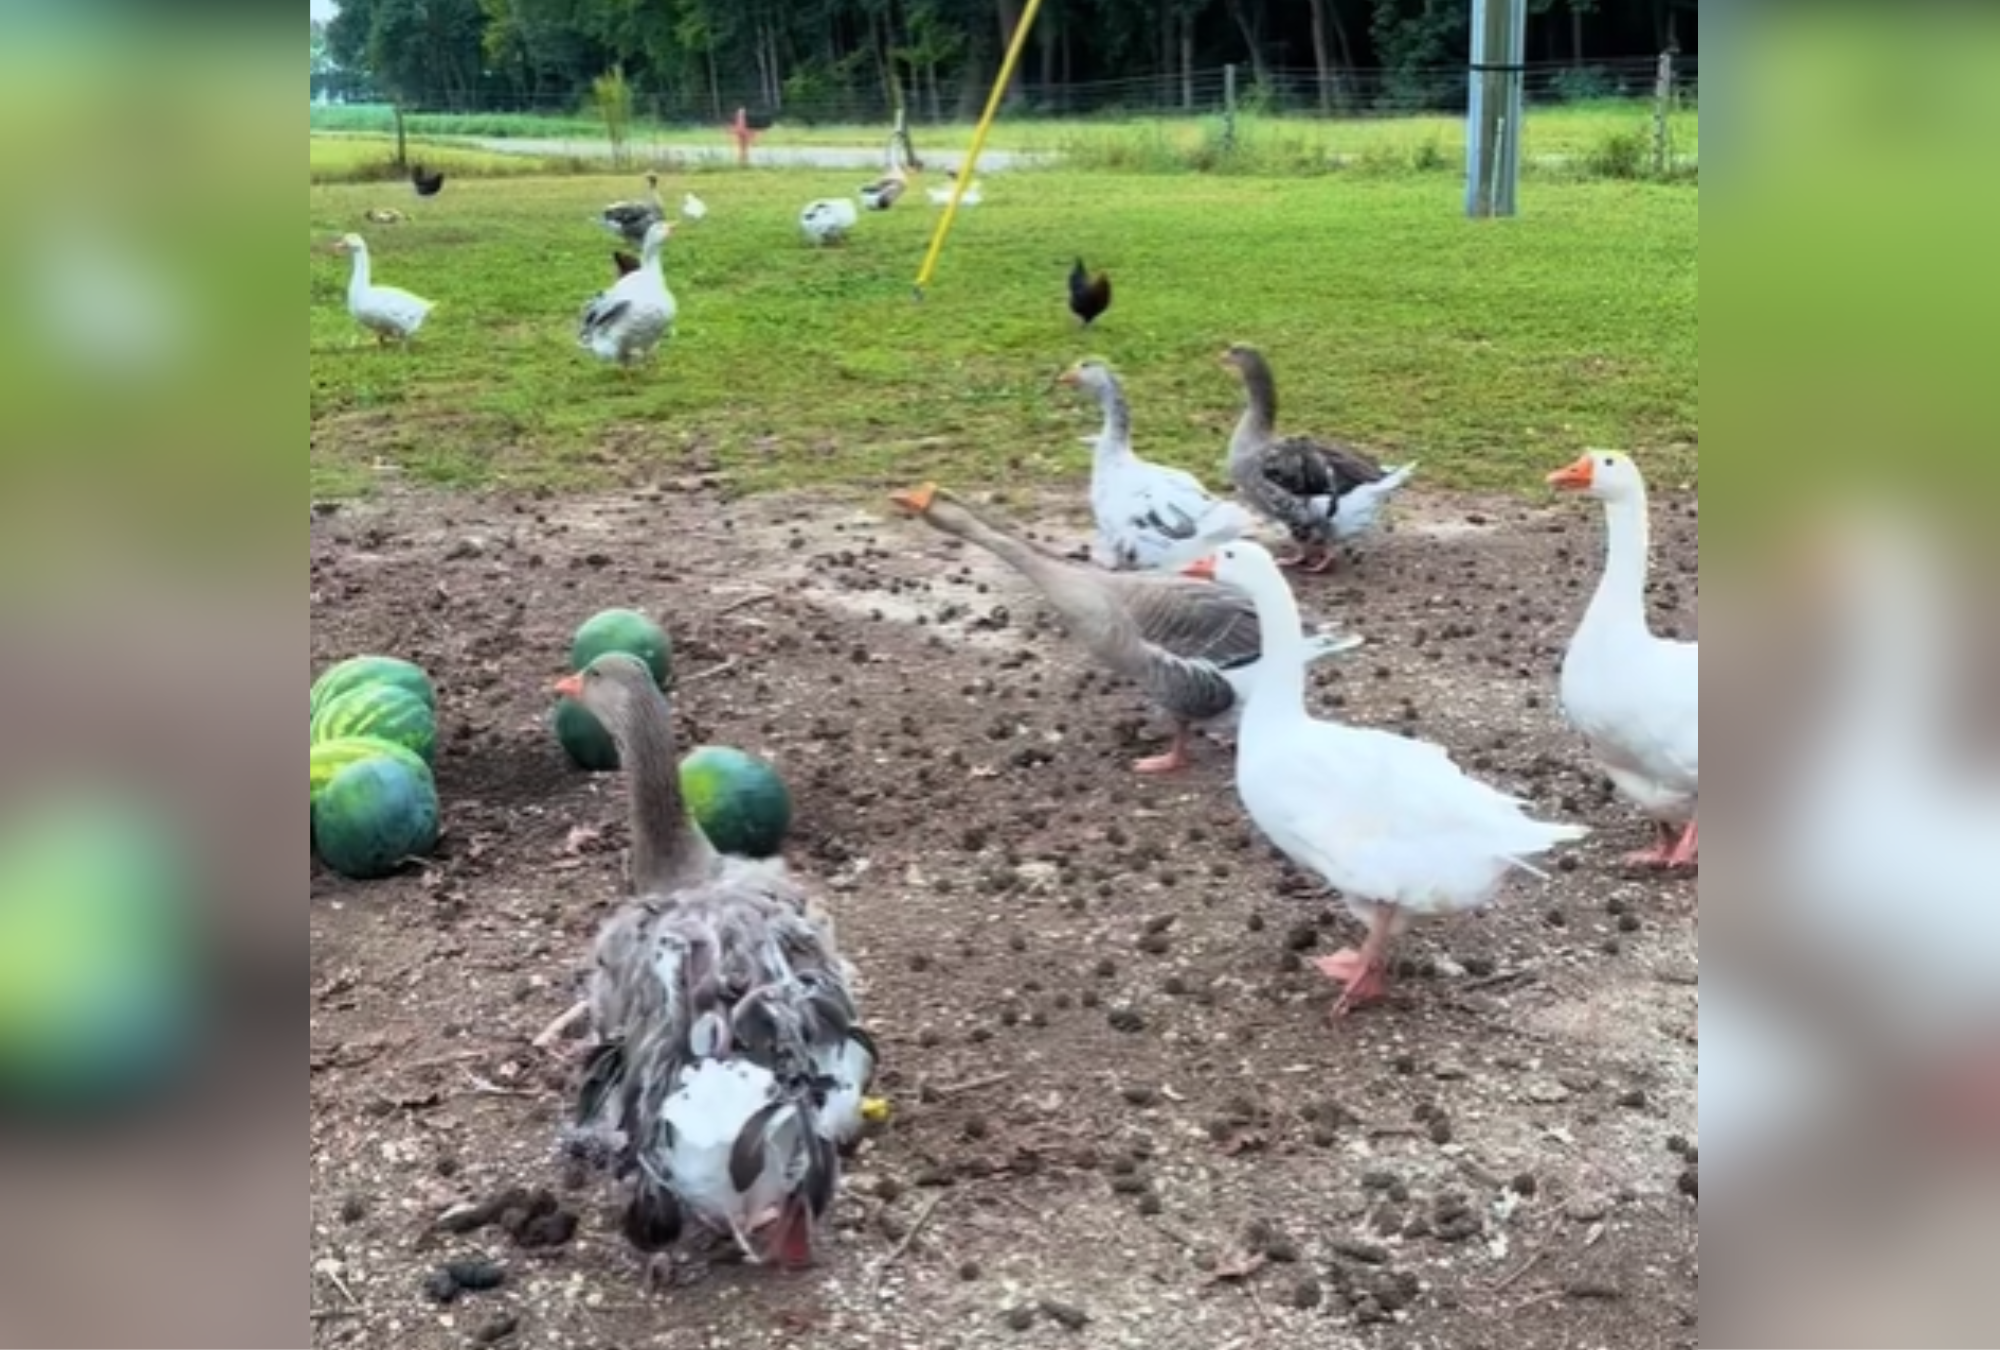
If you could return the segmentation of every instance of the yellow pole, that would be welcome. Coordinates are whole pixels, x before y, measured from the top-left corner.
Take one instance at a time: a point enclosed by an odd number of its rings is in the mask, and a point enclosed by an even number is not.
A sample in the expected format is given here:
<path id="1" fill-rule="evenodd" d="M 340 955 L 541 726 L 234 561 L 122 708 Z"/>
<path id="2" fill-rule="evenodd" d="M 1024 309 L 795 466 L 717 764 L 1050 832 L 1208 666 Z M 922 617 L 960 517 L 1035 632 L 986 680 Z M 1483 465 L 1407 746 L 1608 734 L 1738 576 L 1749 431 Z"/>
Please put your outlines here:
<path id="1" fill-rule="evenodd" d="M 977 127 L 966 161 L 960 168 L 950 200 L 938 224 L 916 283 L 917 298 L 921 299 L 932 278 L 945 241 L 955 220 L 963 196 L 972 181 L 979 157 L 1023 51 L 1042 0 L 1027 0 L 982 118 Z"/>

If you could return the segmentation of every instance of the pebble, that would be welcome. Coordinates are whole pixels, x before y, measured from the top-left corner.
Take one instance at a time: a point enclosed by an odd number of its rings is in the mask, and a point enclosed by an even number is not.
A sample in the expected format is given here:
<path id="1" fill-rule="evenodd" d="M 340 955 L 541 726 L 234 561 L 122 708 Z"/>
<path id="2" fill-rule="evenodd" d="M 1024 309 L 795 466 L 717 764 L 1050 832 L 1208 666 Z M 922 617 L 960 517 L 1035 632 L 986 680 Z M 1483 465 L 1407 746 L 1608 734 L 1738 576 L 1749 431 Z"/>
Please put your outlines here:
<path id="1" fill-rule="evenodd" d="M 1082 1308 L 1056 1300 L 1044 1299 L 1040 1301 L 1040 1311 L 1070 1332 L 1081 1332 L 1090 1324 L 1091 1318 Z"/>
<path id="2" fill-rule="evenodd" d="M 1329 1247 L 1334 1254 L 1364 1265 L 1384 1266 L 1390 1261 L 1390 1252 L 1385 1248 L 1377 1245 L 1356 1240 L 1339 1239 L 1332 1242 Z"/>
<path id="3" fill-rule="evenodd" d="M 1315 1279 L 1307 1278 L 1302 1280 L 1295 1286 L 1291 1298 L 1291 1306 L 1300 1311 L 1311 1311 L 1320 1307 L 1324 1299 L 1324 1293 L 1319 1283 Z"/>
<path id="4" fill-rule="evenodd" d="M 1590 1195 L 1574 1197 L 1565 1207 L 1565 1216 L 1569 1221 L 1579 1224 L 1593 1224 L 1603 1221 L 1609 1214 L 1612 1206 L 1609 1197 Z"/>
<path id="5" fill-rule="evenodd" d="M 520 1326 L 520 1319 L 513 1315 L 503 1315 L 488 1322 L 475 1331 L 472 1338 L 473 1342 L 478 1345 L 493 1345 L 515 1336 Z"/>
<path id="6" fill-rule="evenodd" d="M 1528 1090 L 1529 1101 L 1537 1105 L 1552 1106 L 1568 1102 L 1573 1094 L 1559 1082 L 1544 1081 L 1532 1084 Z"/>
<path id="7" fill-rule="evenodd" d="M 1025 1333 L 1033 1328 L 1037 1315 L 1036 1308 L 1028 1305 L 1019 1305 L 1008 1310 L 1004 1315 L 1005 1324 L 1011 1330 L 1018 1333 Z"/>

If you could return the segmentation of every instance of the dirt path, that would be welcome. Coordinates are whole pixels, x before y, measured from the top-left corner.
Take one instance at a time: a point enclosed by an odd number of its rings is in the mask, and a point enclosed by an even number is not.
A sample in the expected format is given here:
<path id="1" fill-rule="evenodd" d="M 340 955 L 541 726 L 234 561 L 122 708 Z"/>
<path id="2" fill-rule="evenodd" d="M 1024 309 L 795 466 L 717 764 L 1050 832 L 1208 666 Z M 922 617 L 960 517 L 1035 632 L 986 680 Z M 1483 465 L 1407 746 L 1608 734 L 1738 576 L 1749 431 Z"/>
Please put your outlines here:
<path id="1" fill-rule="evenodd" d="M 1329 1029 L 1330 987 L 1300 961 L 1352 937 L 1345 913 L 1251 838 L 1217 747 L 1183 779 L 1140 782 L 1125 767 L 1162 736 L 1134 697 L 1091 675 L 1012 578 L 923 528 L 834 501 L 766 498 L 729 506 L 683 492 L 563 501 L 387 499 L 315 519 L 311 532 L 312 666 L 366 650 L 417 658 L 439 679 L 446 733 L 438 771 L 451 833 L 429 873 L 365 887 L 311 873 L 311 1275 L 316 1346 L 459 1347 L 491 1335 L 507 1345 L 680 1350 L 799 1344 L 925 1350 L 1001 1346 L 1416 1350 L 1670 1350 L 1697 1345 L 1696 1118 L 1696 887 L 1625 874 L 1615 860 L 1647 833 L 1581 763 L 1553 708 L 1555 664 L 1598 565 L 1593 514 L 1421 494 L 1353 570 L 1309 586 L 1308 611 L 1366 634 L 1372 646 L 1323 672 L 1319 699 L 1362 724 L 1410 727 L 1548 813 L 1584 817 L 1601 831 L 1549 884 L 1522 883 L 1494 913 L 1407 942 L 1412 969 L 1393 1002 Z M 568 1176 L 552 1151 L 567 1079 L 525 1042 L 568 1002 L 591 936 L 619 885 L 623 808 L 616 784 L 568 771 L 545 728 L 545 695 L 578 621 L 613 603 L 656 611 L 676 636 L 682 733 L 774 756 L 802 803 L 792 861 L 826 882 L 883 1040 L 897 1117 L 851 1173 L 826 1269 L 798 1278 L 731 1270 L 649 1300 L 601 1193 Z M 1660 504 L 1659 621 L 1694 631 L 1699 523 L 1691 497 Z M 551 1191 L 541 1223 L 454 1235 L 434 1227 L 448 1207 L 514 1187 Z M 437 1264 L 466 1256 L 499 1261 L 507 1283 L 440 1307 L 422 1289 Z"/>

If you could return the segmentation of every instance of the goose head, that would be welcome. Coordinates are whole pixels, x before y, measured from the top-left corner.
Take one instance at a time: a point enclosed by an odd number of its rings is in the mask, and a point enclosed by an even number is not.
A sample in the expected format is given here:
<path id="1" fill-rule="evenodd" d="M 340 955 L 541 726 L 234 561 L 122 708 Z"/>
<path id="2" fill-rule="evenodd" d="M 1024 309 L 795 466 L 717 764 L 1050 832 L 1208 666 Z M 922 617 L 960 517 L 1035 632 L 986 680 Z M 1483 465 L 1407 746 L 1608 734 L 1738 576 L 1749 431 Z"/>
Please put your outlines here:
<path id="1" fill-rule="evenodd" d="M 610 653 L 598 658 L 583 670 L 557 683 L 552 691 L 583 706 L 604 725 L 621 744 L 631 739 L 626 733 L 664 699 L 647 664 L 637 658 L 621 653 Z"/>
<path id="2" fill-rule="evenodd" d="M 363 238 L 359 234 L 349 233 L 342 237 L 334 246 L 336 253 L 360 256 L 366 256 L 367 247 Z"/>
<path id="3" fill-rule="evenodd" d="M 1605 502 L 1632 501 L 1645 495 L 1643 477 L 1635 461 L 1628 455 L 1621 452 L 1599 450 L 1586 453 L 1570 466 L 1548 476 L 1547 483 L 1558 490 L 1577 493 Z"/>
<path id="4" fill-rule="evenodd" d="M 1081 390 L 1100 397 L 1107 392 L 1116 388 L 1116 380 L 1107 365 L 1099 359 L 1080 361 L 1057 378 L 1060 385 Z"/>
<path id="5" fill-rule="evenodd" d="M 975 523 L 970 513 L 947 491 L 934 483 L 926 483 L 921 486 L 892 493 L 890 500 L 902 515 L 921 519 L 949 533 L 962 533 Z"/>
<path id="6" fill-rule="evenodd" d="M 1225 546 L 1183 570 L 1184 576 L 1220 584 L 1253 596 L 1276 585 L 1286 587 L 1283 574 L 1272 554 L 1260 544 L 1240 539 Z"/>

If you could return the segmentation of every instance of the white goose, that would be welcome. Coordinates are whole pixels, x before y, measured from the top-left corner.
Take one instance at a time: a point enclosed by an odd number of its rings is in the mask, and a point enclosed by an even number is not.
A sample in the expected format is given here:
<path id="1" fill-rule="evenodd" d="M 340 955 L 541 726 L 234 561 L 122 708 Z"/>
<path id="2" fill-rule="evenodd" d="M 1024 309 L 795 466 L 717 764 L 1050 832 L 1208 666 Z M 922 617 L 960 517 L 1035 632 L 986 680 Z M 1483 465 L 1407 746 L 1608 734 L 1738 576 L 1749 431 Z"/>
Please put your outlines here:
<path id="1" fill-rule="evenodd" d="M 1117 379 L 1101 361 L 1085 361 L 1068 370 L 1058 381 L 1093 396 L 1102 407 L 1104 426 L 1095 444 L 1091 499 L 1098 532 L 1097 561 L 1115 570 L 1161 570 L 1186 566 L 1221 544 L 1240 537 L 1254 525 L 1254 518 L 1241 506 L 1212 497 L 1192 473 L 1147 462 L 1132 449 L 1130 409 Z"/>
<path id="2" fill-rule="evenodd" d="M 591 300 L 584 310 L 579 325 L 578 344 L 603 360 L 628 367 L 650 354 L 671 331 L 677 315 L 677 304 L 664 279 L 662 253 L 674 227 L 666 221 L 654 221 L 645 235 L 639 267 Z"/>
<path id="3" fill-rule="evenodd" d="M 1239 540 L 1187 571 L 1238 589 L 1255 601 L 1262 629 L 1264 661 L 1243 713 L 1238 740 L 1237 789 L 1259 831 L 1291 859 L 1341 892 L 1350 911 L 1368 928 L 1365 944 L 1316 963 L 1322 972 L 1346 986 L 1335 1016 L 1384 994 L 1388 947 L 1415 920 L 1476 910 L 1489 904 L 1512 872 L 1537 874 L 1528 860 L 1589 833 L 1584 827 L 1543 823 L 1526 815 L 1523 803 L 1463 774 L 1443 748 L 1390 733 L 1312 719 L 1305 708 L 1307 643 L 1296 602 L 1274 557 L 1259 544 Z"/>
<path id="4" fill-rule="evenodd" d="M 373 282 L 367 245 L 359 234 L 348 234 L 339 242 L 338 249 L 352 257 L 353 264 L 348 295 L 348 308 L 355 320 L 375 335 L 382 345 L 390 341 L 407 342 L 421 327 L 435 304 L 399 287 L 379 285 Z"/>
<path id="5" fill-rule="evenodd" d="M 1646 612 L 1650 527 L 1646 487 L 1638 467 L 1627 454 L 1594 451 L 1548 479 L 1556 488 L 1585 494 L 1604 503 L 1607 525 L 1607 562 L 1602 580 L 1564 659 L 1560 693 L 1568 721 L 1584 736 L 1598 762 L 1622 794 L 1655 820 L 1661 835 L 1656 848 L 1634 855 L 1632 862 L 1679 868 L 1696 865 L 1698 850 L 1698 644 L 1661 639 L 1650 632 Z"/>
<path id="6" fill-rule="evenodd" d="M 844 198 L 818 200 L 808 204 L 801 212 L 800 225 L 809 242 L 817 246 L 841 243 L 858 221 L 858 210 L 853 200 Z"/>
<path id="7" fill-rule="evenodd" d="M 709 215 L 709 209 L 705 202 L 690 191 L 684 195 L 681 207 L 682 216 L 691 221 L 701 221 Z"/>

